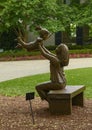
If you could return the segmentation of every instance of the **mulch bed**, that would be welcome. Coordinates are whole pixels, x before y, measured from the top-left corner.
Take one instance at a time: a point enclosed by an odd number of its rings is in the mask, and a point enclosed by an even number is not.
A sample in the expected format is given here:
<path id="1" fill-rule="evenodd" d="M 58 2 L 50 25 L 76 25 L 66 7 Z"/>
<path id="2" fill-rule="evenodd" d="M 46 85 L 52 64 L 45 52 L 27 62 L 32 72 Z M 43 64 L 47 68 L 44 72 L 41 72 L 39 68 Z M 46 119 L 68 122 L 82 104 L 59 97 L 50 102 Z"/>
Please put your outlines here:
<path id="1" fill-rule="evenodd" d="M 72 113 L 71 115 L 51 115 L 48 108 L 48 103 L 45 101 L 41 101 L 39 97 L 36 97 L 36 98 L 32 100 L 33 113 L 34 113 L 35 124 L 33 126 L 32 120 L 32 116 L 30 115 L 30 111 L 29 102 L 25 100 L 25 96 L 13 97 L 1 96 L 0 94 L 0 130 L 91 130 L 92 128 L 92 99 L 86 100 L 88 99 L 85 99 L 84 106 L 83 108 L 77 106 L 73 106 Z"/>

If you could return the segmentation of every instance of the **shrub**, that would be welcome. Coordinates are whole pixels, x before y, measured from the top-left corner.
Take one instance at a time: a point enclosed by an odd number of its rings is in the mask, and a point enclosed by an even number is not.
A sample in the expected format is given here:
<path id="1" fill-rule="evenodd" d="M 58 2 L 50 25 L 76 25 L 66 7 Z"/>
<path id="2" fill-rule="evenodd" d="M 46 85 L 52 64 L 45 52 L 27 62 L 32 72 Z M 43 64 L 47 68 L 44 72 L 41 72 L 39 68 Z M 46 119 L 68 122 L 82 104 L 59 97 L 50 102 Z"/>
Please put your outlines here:
<path id="1" fill-rule="evenodd" d="M 17 45 L 17 41 L 13 40 L 16 39 L 16 36 L 14 32 L 15 31 L 9 30 L 9 32 L 5 32 L 1 34 L 0 39 L 0 48 L 3 48 L 5 50 L 10 50 L 10 49 L 14 50 L 16 45 Z"/>

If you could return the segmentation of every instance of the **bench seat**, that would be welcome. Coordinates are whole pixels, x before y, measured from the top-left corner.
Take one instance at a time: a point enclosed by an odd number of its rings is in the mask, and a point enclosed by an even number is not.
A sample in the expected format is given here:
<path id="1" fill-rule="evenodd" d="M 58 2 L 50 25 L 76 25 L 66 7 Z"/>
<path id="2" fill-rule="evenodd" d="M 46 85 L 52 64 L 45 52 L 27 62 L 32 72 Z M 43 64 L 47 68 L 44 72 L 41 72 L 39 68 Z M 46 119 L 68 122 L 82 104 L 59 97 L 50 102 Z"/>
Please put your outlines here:
<path id="1" fill-rule="evenodd" d="M 74 85 L 70 86 L 72 85 L 68 85 L 64 88 L 66 89 L 57 90 L 53 90 L 49 91 L 48 95 L 49 103 L 49 108 L 51 113 L 54 114 L 71 114 L 72 110 L 72 105 L 75 105 L 83 107 L 84 104 L 83 93 L 85 89 L 85 86 L 83 85 L 76 85 L 76 86 Z"/>

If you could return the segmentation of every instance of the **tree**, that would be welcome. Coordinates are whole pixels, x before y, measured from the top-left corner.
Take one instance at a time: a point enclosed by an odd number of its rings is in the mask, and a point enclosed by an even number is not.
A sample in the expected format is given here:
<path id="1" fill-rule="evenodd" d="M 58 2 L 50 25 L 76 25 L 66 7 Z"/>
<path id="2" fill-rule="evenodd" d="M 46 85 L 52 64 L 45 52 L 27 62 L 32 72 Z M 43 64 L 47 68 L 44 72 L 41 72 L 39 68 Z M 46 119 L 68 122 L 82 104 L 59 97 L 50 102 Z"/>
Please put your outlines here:
<path id="1" fill-rule="evenodd" d="M 53 3 L 52 0 L 45 0 L 47 1 L 39 0 L 31 0 L 33 1 L 27 0 L 9 0 L 5 2 L 4 9 L 3 9 L 1 14 L 0 15 L 1 22 L 0 25 L 0 31 L 2 32 L 8 30 L 10 28 L 11 28 L 15 31 L 17 36 L 21 36 L 24 40 L 25 39 L 27 32 L 27 28 L 31 30 L 31 31 L 34 30 L 35 27 L 39 25 L 45 26 L 49 26 L 48 24 L 52 25 L 50 24 L 51 20 L 50 21 L 49 18 L 50 16 L 50 19 L 52 19 L 56 16 L 54 16 L 55 14 L 55 10 L 56 6 L 55 1 L 57 0 L 53 0 Z M 53 22 L 54 24 L 54 21 L 52 20 Z M 53 11 L 53 16 L 52 14 Z"/>
<path id="2" fill-rule="evenodd" d="M 91 18 L 92 14 L 92 10 L 91 12 L 92 4 L 92 0 L 87 1 L 89 0 L 84 0 L 84 2 L 79 4 L 78 2 L 77 4 L 77 0 L 76 1 L 72 0 L 71 0 L 72 2 L 71 6 L 74 7 L 74 5 L 77 10 L 75 11 L 75 15 L 74 24 L 76 24 L 76 26 L 82 26 L 86 24 L 89 25 L 87 24 L 91 23 L 92 19 L 92 16 Z"/>
<path id="3" fill-rule="evenodd" d="M 2 7 L 3 7 L 0 11 L 0 31 L 1 33 L 5 31 L 7 31 L 11 29 L 15 32 L 17 36 L 21 36 L 24 41 L 26 41 L 27 34 L 29 30 L 31 31 L 35 31 L 35 27 L 38 26 L 46 27 L 48 29 L 52 32 L 54 32 L 66 30 L 68 29 L 70 23 L 72 24 L 81 25 L 91 22 L 91 16 L 89 16 L 89 12 L 92 12 L 91 10 L 90 10 L 92 6 L 92 0 L 88 0 L 90 1 L 86 4 L 84 4 L 78 5 L 80 4 L 71 3 L 68 5 L 64 4 L 58 0 L 19 0 L 1 0 L 5 3 L 0 2 L 2 3 Z M 73 1 L 75 0 L 71 0 L 69 1 Z M 90 9 L 88 9 L 89 7 Z M 88 20 L 87 18 L 88 16 Z"/>
<path id="4" fill-rule="evenodd" d="M 67 23 L 70 23 L 71 21 L 71 16 L 73 12 L 69 6 L 62 4 L 60 6 L 57 4 L 57 0 L 23 0 L 6 0 L 5 4 L 4 2 L 4 7 L 2 11 L 1 10 L 0 18 L 1 22 L 0 23 L 0 32 L 5 32 L 3 31 L 9 30 L 9 28 L 13 29 L 16 33 L 17 36 L 21 36 L 25 41 L 26 35 L 28 30 L 33 31 L 36 26 L 41 26 L 45 27 L 50 30 L 50 31 L 55 32 L 59 30 L 64 30 L 67 25 Z"/>

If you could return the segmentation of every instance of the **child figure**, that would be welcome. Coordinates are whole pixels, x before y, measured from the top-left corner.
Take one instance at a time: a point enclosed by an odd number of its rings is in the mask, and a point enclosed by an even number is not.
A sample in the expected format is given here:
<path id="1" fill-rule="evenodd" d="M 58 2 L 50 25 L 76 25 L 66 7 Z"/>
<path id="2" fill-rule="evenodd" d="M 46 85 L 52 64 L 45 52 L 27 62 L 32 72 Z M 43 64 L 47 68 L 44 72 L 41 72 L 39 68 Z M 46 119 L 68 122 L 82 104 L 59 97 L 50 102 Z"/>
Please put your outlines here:
<path id="1" fill-rule="evenodd" d="M 19 42 L 17 46 L 15 47 L 18 48 L 23 47 L 24 48 L 28 51 L 32 51 L 33 50 L 38 49 L 38 43 L 42 37 L 43 40 L 49 39 L 47 38 L 50 37 L 51 34 L 50 33 L 48 30 L 39 26 L 38 27 L 37 26 L 35 30 L 37 30 L 39 34 L 40 38 L 39 37 L 35 40 L 31 42 L 27 43 L 23 41 L 21 37 L 18 37 L 17 40 Z"/>

